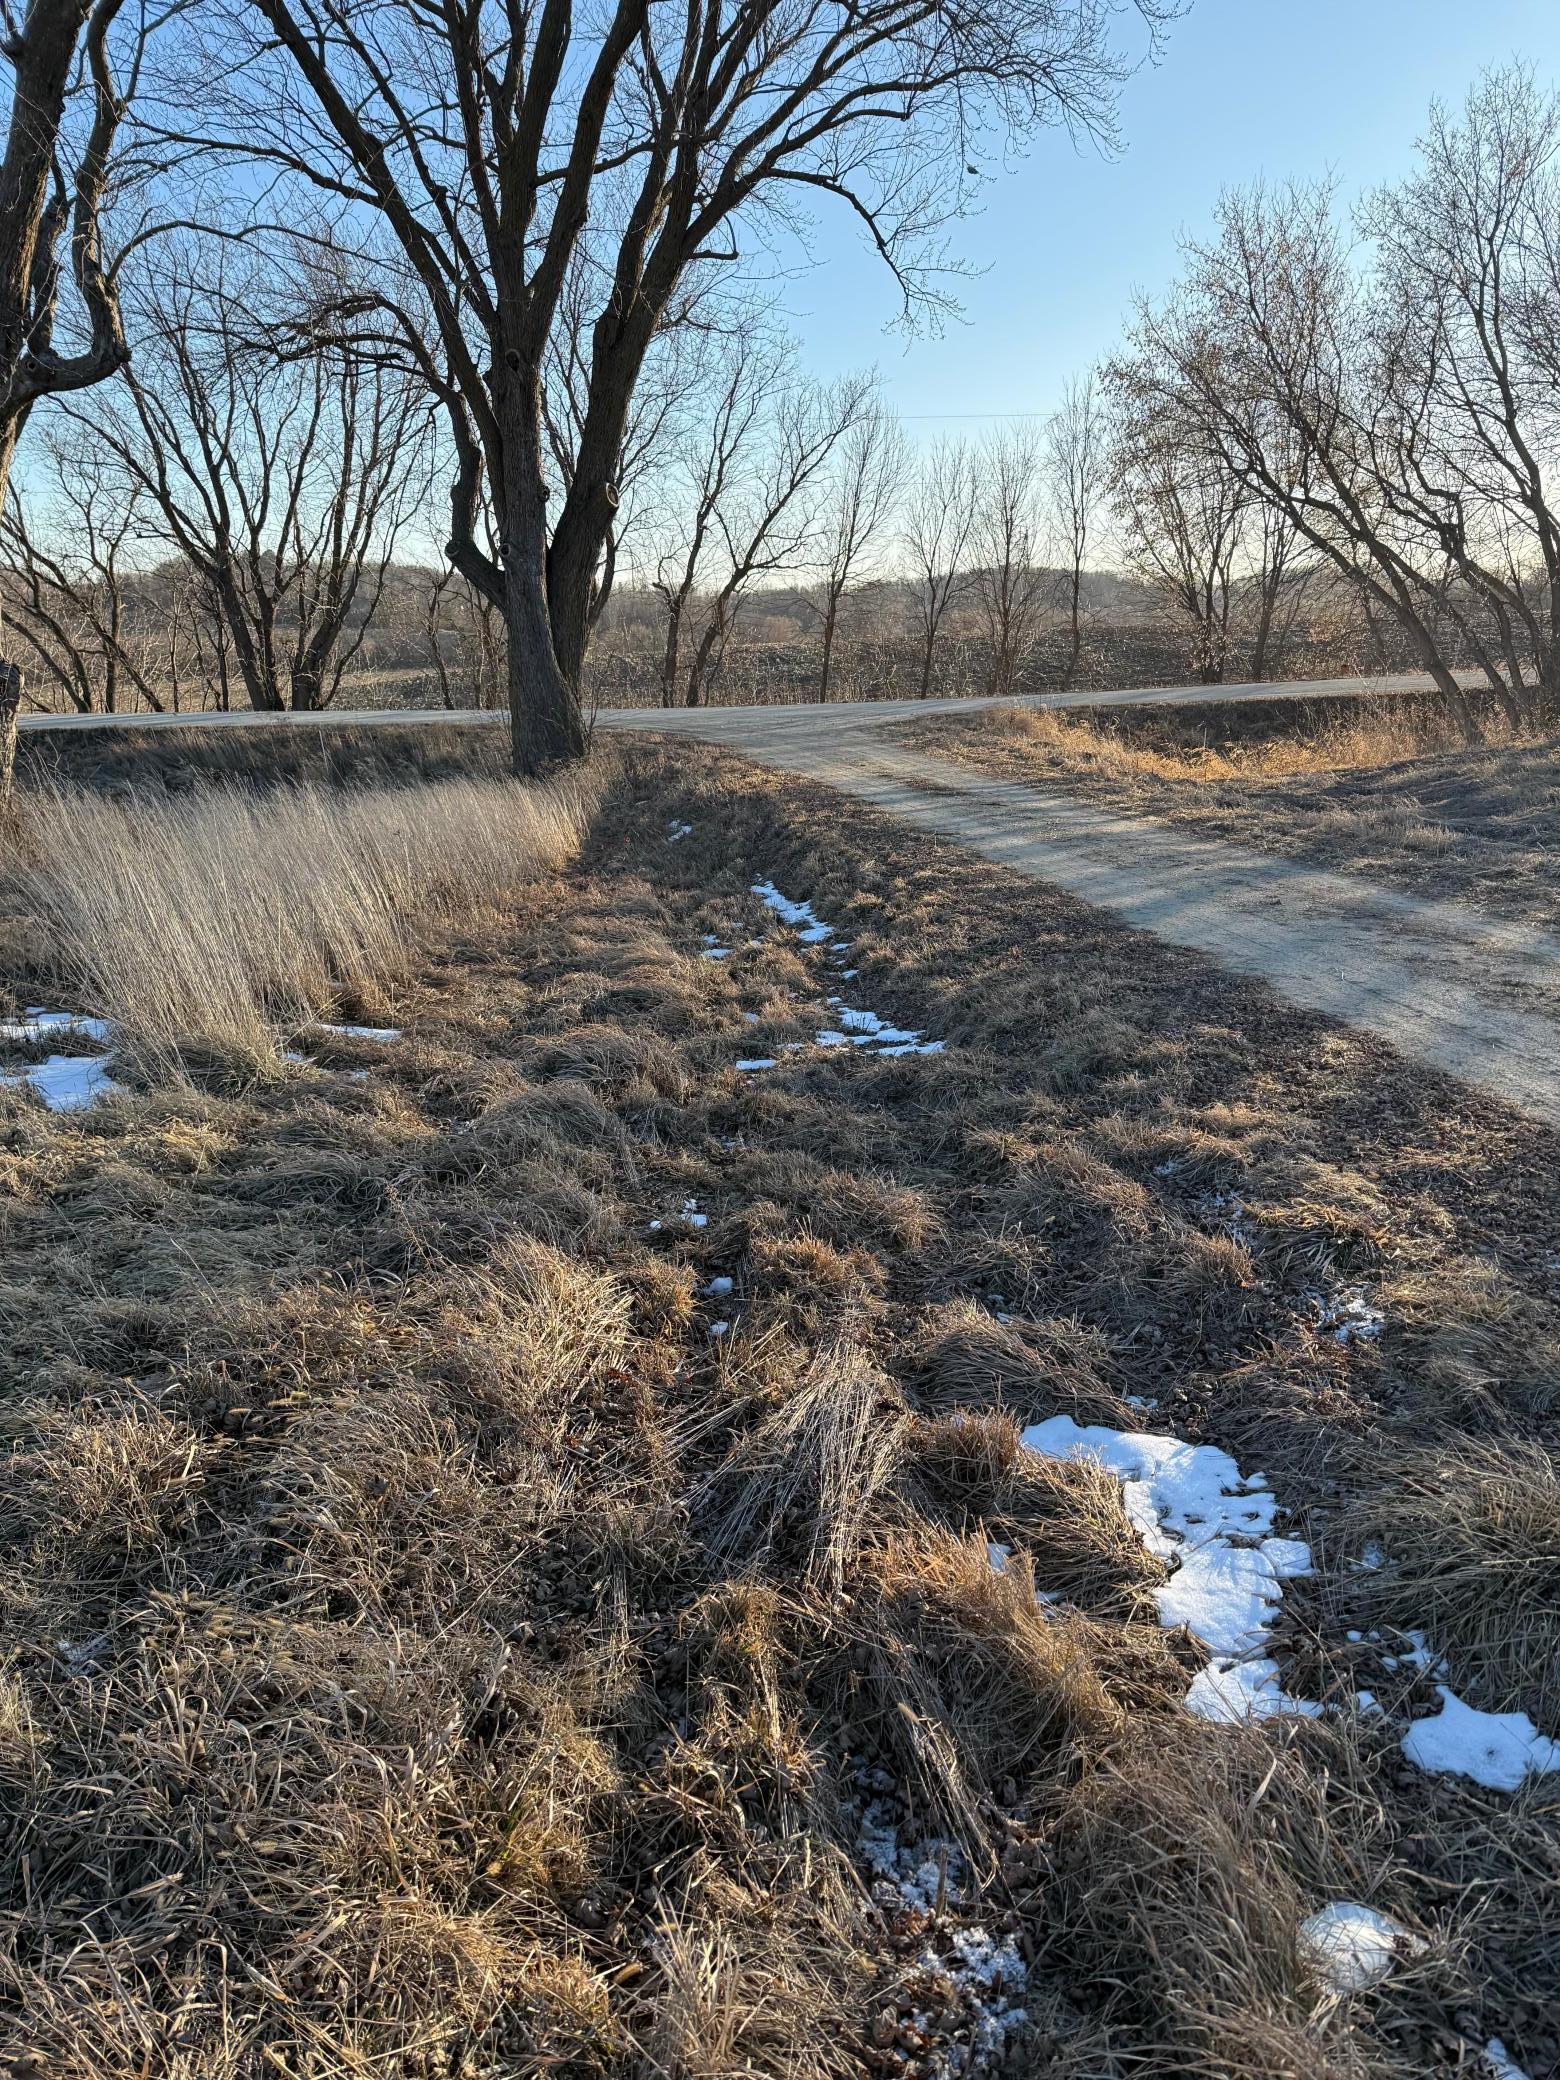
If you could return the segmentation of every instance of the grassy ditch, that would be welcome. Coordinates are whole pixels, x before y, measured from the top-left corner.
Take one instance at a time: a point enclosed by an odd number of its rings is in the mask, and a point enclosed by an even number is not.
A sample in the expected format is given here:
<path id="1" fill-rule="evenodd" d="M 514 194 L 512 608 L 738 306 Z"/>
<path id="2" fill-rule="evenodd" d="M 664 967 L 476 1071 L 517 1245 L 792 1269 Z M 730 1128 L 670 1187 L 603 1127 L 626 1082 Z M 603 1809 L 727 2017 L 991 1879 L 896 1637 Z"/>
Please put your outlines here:
<path id="1" fill-rule="evenodd" d="M 1478 1706 L 1552 1714 L 1553 1618 L 1521 1562 L 1552 1566 L 1560 1234 L 1553 1136 L 1056 894 L 709 751 L 615 753 L 578 862 L 549 859 L 421 936 L 398 996 L 399 1039 L 323 1036 L 287 1075 L 213 1088 L 192 1049 L 185 1075 L 62 1117 L 0 1091 L 5 1401 L 0 1974 L 13 2072 L 146 2076 L 1034 2074 L 1348 2080 L 1473 2071 L 1492 2037 L 1540 2076 L 1560 2050 L 1546 1997 L 1560 1956 L 1560 1775 L 1507 1795 L 1409 1766 L 1398 1736 L 1435 1698 L 1404 1630 L 1425 1626 Z M 1318 1569 L 1289 1587 L 1274 1642 L 1286 1685 L 1332 1710 L 1250 1726 L 1207 1724 L 1183 1705 L 1201 1651 L 1156 1614 L 1164 1576 L 1103 1469 L 1026 1450 L 1022 1431 L 1060 1416 L 1220 1445 L 1264 1476 Z M 1403 1932 L 1394 1970 L 1368 1994 L 1329 1991 L 1299 1935 L 1307 1914 L 1342 1899 L 1388 1913 Z M 1327 1305 L 1366 1292 L 1380 1337 L 1341 1337 Z"/>

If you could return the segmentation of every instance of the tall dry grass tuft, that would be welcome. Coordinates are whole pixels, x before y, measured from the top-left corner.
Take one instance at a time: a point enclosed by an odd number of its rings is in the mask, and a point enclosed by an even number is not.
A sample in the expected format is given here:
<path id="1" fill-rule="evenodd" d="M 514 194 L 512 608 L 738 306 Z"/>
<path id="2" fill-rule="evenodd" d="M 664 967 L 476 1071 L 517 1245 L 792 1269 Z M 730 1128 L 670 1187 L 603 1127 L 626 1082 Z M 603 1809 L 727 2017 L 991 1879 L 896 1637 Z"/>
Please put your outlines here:
<path id="1" fill-rule="evenodd" d="M 111 799 L 57 788 L 29 796 L 17 867 L 19 901 L 39 916 L 70 1003 L 116 1020 L 127 1047 L 150 1071 L 167 1074 L 201 1053 L 258 1066 L 277 1058 L 278 1033 L 325 1012 L 345 994 L 376 996 L 408 974 L 420 935 L 502 902 L 563 865 L 577 848 L 590 803 L 590 782 L 526 786 L 506 781 L 451 779 L 424 786 L 351 792 L 312 787 L 262 792 L 230 785 L 185 797 Z"/>
<path id="2" fill-rule="evenodd" d="M 1389 1562 L 1370 1583 L 1373 1606 L 1404 1628 L 1422 1628 L 1453 1660 L 1460 1677 L 1474 1684 L 1478 1701 L 1498 1709 L 1526 1708 L 1547 1727 L 1560 1713 L 1560 1464 L 1538 1441 L 1457 1439 L 1381 1459 L 1370 1495 L 1357 1506 L 1354 1529 L 1383 1543 Z"/>
<path id="3" fill-rule="evenodd" d="M 1453 717 L 1426 704 L 1412 707 L 1389 701 L 1376 704 L 1363 701 L 1321 727 L 1248 742 L 1180 746 L 1135 740 L 1129 729 L 1113 725 L 1110 719 L 1037 708 L 1003 709 L 992 714 L 990 725 L 1016 743 L 1048 753 L 1062 769 L 1092 769 L 1118 776 L 1205 783 L 1223 780 L 1274 779 L 1355 769 L 1372 769 L 1415 758 L 1468 749 Z M 1486 721 L 1484 748 L 1515 745 L 1525 740 L 1491 716 Z"/>

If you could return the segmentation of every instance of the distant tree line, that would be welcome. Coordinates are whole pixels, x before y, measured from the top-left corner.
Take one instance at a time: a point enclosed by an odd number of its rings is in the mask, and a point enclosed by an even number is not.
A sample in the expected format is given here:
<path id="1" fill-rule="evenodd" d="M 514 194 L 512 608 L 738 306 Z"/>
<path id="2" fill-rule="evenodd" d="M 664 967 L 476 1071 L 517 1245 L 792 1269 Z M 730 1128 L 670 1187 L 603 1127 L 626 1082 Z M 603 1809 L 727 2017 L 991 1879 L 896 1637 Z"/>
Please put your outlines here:
<path id="1" fill-rule="evenodd" d="M 523 24 L 477 0 L 431 11 L 406 0 L 208 0 L 127 22 L 118 7 L 35 0 L 11 43 L 14 101 L 0 199 L 0 484 L 4 654 L 39 701 L 83 711 L 401 700 L 510 707 L 520 770 L 574 754 L 590 702 L 856 698 L 1192 678 L 1205 682 L 1413 665 L 1430 674 L 1473 738 L 1492 703 L 1515 728 L 1553 724 L 1560 701 L 1560 513 L 1553 486 L 1560 403 L 1560 105 L 1520 68 L 1487 74 L 1455 116 L 1435 110 L 1409 175 L 1346 212 L 1327 185 L 1231 192 L 1169 293 L 1136 309 L 1120 351 L 1067 386 L 1054 411 L 915 450 L 870 372 L 819 383 L 738 262 L 755 215 L 789 192 L 829 195 L 855 209 L 914 312 L 939 293 L 920 263 L 938 214 L 937 150 L 966 146 L 972 95 L 1017 129 L 1055 117 L 1105 131 L 1119 65 L 1083 0 L 1031 0 L 958 17 L 912 0 L 806 1 L 783 52 L 764 35 L 761 6 L 693 8 L 679 27 L 625 0 L 582 42 L 553 0 Z M 200 203 L 168 221 L 169 181 L 198 165 Z M 165 39 L 156 93 L 141 82 L 147 37 Z M 882 97 L 891 78 L 913 122 L 889 124 Z M 193 124 L 178 96 L 205 80 Z"/>

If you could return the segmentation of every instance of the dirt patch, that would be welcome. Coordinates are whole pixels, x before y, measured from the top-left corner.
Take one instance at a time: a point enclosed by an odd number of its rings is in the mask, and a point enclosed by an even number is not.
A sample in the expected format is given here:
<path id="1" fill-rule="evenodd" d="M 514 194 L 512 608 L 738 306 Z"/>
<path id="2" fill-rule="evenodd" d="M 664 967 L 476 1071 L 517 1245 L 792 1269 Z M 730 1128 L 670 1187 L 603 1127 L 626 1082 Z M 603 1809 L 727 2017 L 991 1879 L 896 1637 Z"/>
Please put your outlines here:
<path id="1" fill-rule="evenodd" d="M 1438 731 L 1434 711 L 1408 700 L 1387 708 L 1374 701 L 1362 720 L 1358 704 L 1238 704 L 1089 711 L 1088 718 L 1026 710 L 931 718 L 898 734 L 899 740 L 975 770 L 1055 788 L 1208 837 L 1343 871 L 1434 899 L 1457 898 L 1550 932 L 1560 925 L 1560 743 L 1551 740 L 1474 750 L 1407 750 Z"/>
<path id="2" fill-rule="evenodd" d="M 1435 1704 L 1428 1673 L 1396 1652 L 1433 1491 L 1379 1533 L 1367 1507 L 1403 1453 L 1471 1451 L 1533 1489 L 1532 1522 L 1546 1522 L 1560 1282 L 1555 1136 L 1044 886 L 712 751 L 630 752 L 580 868 L 451 944 L 400 1008 L 400 1041 L 337 1040 L 280 1087 L 117 1100 L 63 1120 L 7 1095 L 1 1325 L 11 1377 L 0 1768 L 13 2063 L 61 2073 L 536 2073 L 1404 2075 L 1470 2070 L 1492 2035 L 1541 2075 L 1560 2051 L 1544 2001 L 1560 1943 L 1556 1779 L 1513 1799 L 1408 1765 L 1398 1735 Z M 1194 1720 L 1182 1703 L 1201 1652 L 1155 1613 L 1166 1570 L 1129 1524 L 1114 1475 L 1024 1448 L 1022 1430 L 1062 1416 L 1220 1445 L 1263 1474 L 1319 1570 L 1290 1586 L 1274 1645 L 1286 1686 L 1339 1709 L 1245 1729 Z M 1436 1597 L 1434 1642 L 1478 1704 L 1538 1710 L 1547 1700 L 1527 1633 L 1496 1639 L 1482 1597 Z M 1369 1904 L 1404 1930 L 1395 1970 L 1368 1995 L 1329 1994 L 1297 1931 L 1338 1898 Z M 1513 1590 L 1481 1506 L 1456 1512 L 1458 1562 Z M 1382 1568 L 1352 1564 L 1372 1536 L 1401 1538 Z"/>

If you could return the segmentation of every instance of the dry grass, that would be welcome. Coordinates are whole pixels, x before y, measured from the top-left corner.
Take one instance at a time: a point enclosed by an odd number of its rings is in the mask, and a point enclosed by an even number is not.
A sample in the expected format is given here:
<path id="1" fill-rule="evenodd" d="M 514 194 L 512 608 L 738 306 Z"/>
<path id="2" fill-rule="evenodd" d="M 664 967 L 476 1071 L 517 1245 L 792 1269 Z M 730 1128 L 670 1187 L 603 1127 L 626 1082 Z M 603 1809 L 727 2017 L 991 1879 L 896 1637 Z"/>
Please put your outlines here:
<path id="1" fill-rule="evenodd" d="M 1301 1735 L 1182 1724 L 1100 1756 L 1063 1800 L 1053 1849 L 1051 1942 L 1062 1965 L 1109 1989 L 1108 2001 L 1126 2030 L 1142 2033 L 1143 2071 L 1153 2075 L 1236 2073 L 1258 2080 L 1405 2080 L 1423 2070 L 1416 2055 L 1359 2026 L 1359 2004 L 1333 1996 L 1310 1972 L 1296 1934 L 1302 1916 L 1330 1900 L 1349 1899 L 1383 1908 L 1426 1947 L 1403 1961 L 1374 2005 L 1386 2020 L 1448 2014 L 1465 1985 L 1451 1945 L 1413 1912 L 1413 1883 L 1393 1855 L 1390 1827 L 1365 1762 L 1344 1733 L 1309 1728 Z"/>
<path id="2" fill-rule="evenodd" d="M 1148 741 L 1112 723 L 1109 710 L 1099 712 L 1014 708 L 995 711 L 989 725 L 1019 745 L 1043 754 L 1060 770 L 1096 770 L 1123 776 L 1203 784 L 1224 780 L 1277 779 L 1378 767 L 1467 748 L 1454 718 L 1424 702 L 1387 701 L 1376 703 L 1366 700 L 1337 705 L 1339 710 L 1318 725 L 1243 742 L 1235 739 L 1203 744 Z M 1490 749 L 1506 749 L 1528 742 L 1491 717 L 1485 732 Z"/>
<path id="3" fill-rule="evenodd" d="M 444 781 L 427 787 L 350 793 L 312 787 L 264 792 L 229 786 L 187 797 L 110 800 L 85 792 L 47 791 L 27 796 L 14 898 L 37 918 L 66 1001 L 117 1021 L 126 1046 L 145 1066 L 165 1072 L 204 1054 L 253 1067 L 277 1061 L 278 1036 L 342 1005 L 379 1004 L 416 970 L 419 940 L 505 901 L 562 866 L 577 846 L 589 802 L 579 785 L 527 788 L 506 782 Z"/>
<path id="4" fill-rule="evenodd" d="M 1057 897 L 901 833 L 842 826 L 827 795 L 685 752 L 630 760 L 568 874 L 427 935 L 408 957 L 408 1038 L 359 1081 L 318 1064 L 246 1083 L 172 1085 L 62 1119 L 13 1092 L 0 1107 L 0 1360 L 11 1377 L 0 1504 L 0 2072 L 78 2080 L 682 2080 L 950 2080 L 954 2072 L 1099 2080 L 1328 2080 L 1465 2074 L 1494 2033 L 1538 2076 L 1559 2049 L 1543 2002 L 1560 1954 L 1560 1833 L 1547 1789 L 1516 1807 L 1406 1771 L 1389 1727 L 1199 1728 L 1181 1709 L 1194 1649 L 1158 1627 L 1149 1559 L 1110 1476 L 1024 1453 L 1021 1426 L 1060 1412 L 1225 1443 L 1268 1477 L 1326 1553 L 1365 1453 L 1459 1452 L 1474 1434 L 1537 1444 L 1546 1406 L 1524 1383 L 1557 1312 L 1542 1283 L 1553 1234 L 1553 1138 L 1443 1089 Z M 765 872 L 853 939 L 851 1001 L 952 1038 L 947 1056 L 891 1061 L 800 1052 L 763 1077 L 734 1070 L 758 1031 L 800 1038 L 831 978 L 747 893 Z M 1369 1900 L 1435 1940 L 1379 1997 L 1329 2006 L 1296 1958 L 1297 1918 L 1332 1896 Z M 1280 1657 L 1301 1688 L 1328 1653 L 1335 1694 L 1378 1682 L 1346 1568 L 1287 1595 Z M 1340 1264 L 1394 1296 L 1381 1345 L 1348 1351 L 1317 1336 L 1304 1294 Z M 1012 1947 L 1027 2020 L 990 2037 L 957 1955 L 982 1931 Z M 866 1813 L 875 1806 L 947 1882 L 929 1906 L 872 1881 Z M 1422 1387 L 1424 1353 L 1455 1350 L 1478 1276 L 1478 1397 Z M 1238 1189 L 1259 1232 L 1235 1246 L 1202 1199 Z M 1521 1583 L 1501 1562 L 1488 1592 L 1508 1605 Z"/>
<path id="5" fill-rule="evenodd" d="M 1560 1469 L 1544 1443 L 1519 1438 L 1501 1442 L 1479 1439 L 1396 1455 L 1370 1466 L 1370 1492 L 1361 1502 L 1353 1536 L 1376 1539 L 1388 1558 L 1372 1593 L 1373 1606 L 1393 1625 L 1423 1631 L 1451 1656 L 1460 1677 L 1489 1709 L 1525 1709 L 1544 1727 L 1560 1723 Z"/>

